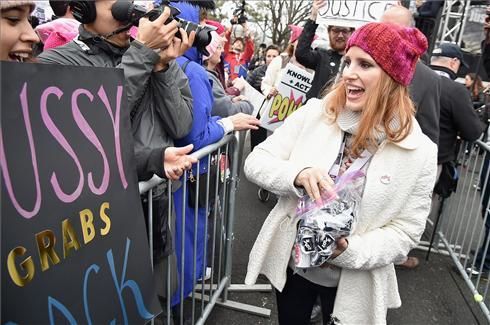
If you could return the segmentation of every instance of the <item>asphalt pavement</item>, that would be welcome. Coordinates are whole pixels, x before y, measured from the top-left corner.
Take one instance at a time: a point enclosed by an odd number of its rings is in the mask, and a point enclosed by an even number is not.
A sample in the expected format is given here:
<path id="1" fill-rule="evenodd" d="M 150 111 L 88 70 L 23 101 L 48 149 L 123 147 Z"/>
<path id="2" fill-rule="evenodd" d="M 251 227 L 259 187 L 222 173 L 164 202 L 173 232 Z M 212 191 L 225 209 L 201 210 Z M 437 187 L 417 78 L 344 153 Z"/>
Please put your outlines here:
<path id="1" fill-rule="evenodd" d="M 419 257 L 421 262 L 418 268 L 413 270 L 397 269 L 399 288 L 402 300 L 402 307 L 388 312 L 388 324 L 432 324 L 436 325 L 461 324 L 487 324 L 486 319 L 477 304 L 473 301 L 473 297 L 454 267 L 450 257 L 438 254 L 431 254 L 429 261 L 425 261 L 425 252 L 416 249 L 411 255 Z M 272 197 L 268 202 L 261 202 L 257 196 L 258 187 L 247 180 L 242 173 L 240 180 L 236 202 L 235 239 L 233 243 L 233 261 L 232 284 L 243 284 L 247 266 L 249 253 L 266 217 L 277 201 Z M 275 302 L 275 296 L 274 292 L 248 293 L 230 292 L 229 296 L 230 300 L 271 309 L 271 318 L 266 318 L 252 315 L 242 312 L 216 306 L 205 324 L 229 325 L 264 324 L 278 324 Z M 258 283 L 268 283 L 266 278 L 260 277 Z M 249 150 L 247 145 L 244 156 L 246 157 Z"/>

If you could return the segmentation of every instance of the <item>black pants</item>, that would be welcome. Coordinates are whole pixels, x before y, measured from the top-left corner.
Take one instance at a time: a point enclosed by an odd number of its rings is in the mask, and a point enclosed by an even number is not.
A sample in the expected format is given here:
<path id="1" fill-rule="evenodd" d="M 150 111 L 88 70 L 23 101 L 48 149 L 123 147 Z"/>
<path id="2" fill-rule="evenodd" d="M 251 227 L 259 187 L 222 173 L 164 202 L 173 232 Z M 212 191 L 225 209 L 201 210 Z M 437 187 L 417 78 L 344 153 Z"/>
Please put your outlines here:
<path id="1" fill-rule="evenodd" d="M 255 146 L 256 146 L 261 143 L 267 139 L 267 129 L 261 127 L 260 126 L 258 130 L 251 130 L 250 132 L 251 150 L 253 150 Z"/>
<path id="2" fill-rule="evenodd" d="M 327 324 L 330 320 L 330 316 L 333 310 L 337 289 L 336 287 L 325 287 L 311 282 L 297 274 L 293 274 L 292 270 L 288 267 L 287 274 L 287 278 L 285 286 L 282 292 L 276 291 L 276 296 L 278 309 L 279 325 L 308 325 L 310 322 L 311 312 L 317 297 L 320 295 L 323 318 L 323 325 Z"/>

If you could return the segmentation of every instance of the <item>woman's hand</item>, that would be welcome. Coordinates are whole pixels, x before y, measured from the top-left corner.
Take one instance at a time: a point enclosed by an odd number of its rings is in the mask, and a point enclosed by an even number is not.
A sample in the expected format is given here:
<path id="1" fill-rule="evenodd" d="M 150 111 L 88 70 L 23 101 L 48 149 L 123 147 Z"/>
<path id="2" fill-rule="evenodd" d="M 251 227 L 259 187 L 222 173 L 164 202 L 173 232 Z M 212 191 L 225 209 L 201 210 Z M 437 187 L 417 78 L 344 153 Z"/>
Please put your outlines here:
<path id="1" fill-rule="evenodd" d="M 346 238 L 345 237 L 341 237 L 336 241 L 337 246 L 332 255 L 331 254 L 331 259 L 333 259 L 340 255 L 341 254 L 346 250 L 348 246 L 348 242 Z"/>
<path id="2" fill-rule="evenodd" d="M 235 87 L 241 92 L 245 89 L 246 83 L 246 81 L 242 78 L 237 78 L 232 81 L 233 86 Z"/>
<path id="3" fill-rule="evenodd" d="M 295 178 L 294 185 L 299 187 L 303 187 L 309 196 L 313 200 L 321 202 L 321 191 L 328 191 L 332 190 L 334 182 L 323 169 L 313 167 L 303 169 Z"/>
<path id="4" fill-rule="evenodd" d="M 269 99 L 277 95 L 278 93 L 278 92 L 277 88 L 273 87 L 270 90 L 268 95 L 267 96 L 268 100 Z"/>
<path id="5" fill-rule="evenodd" d="M 247 97 L 243 96 L 245 95 L 240 95 L 238 96 L 234 96 L 236 97 L 232 98 L 232 102 L 235 103 L 241 101 L 247 100 Z"/>
<path id="6" fill-rule="evenodd" d="M 346 238 L 345 237 L 341 237 L 336 241 L 337 246 L 333 253 L 332 254 L 330 259 L 333 259 L 337 257 L 341 254 L 346 250 L 348 246 L 348 242 Z M 327 261 L 328 262 L 323 263 L 320 267 L 325 268 L 329 268 L 333 266 Z"/>

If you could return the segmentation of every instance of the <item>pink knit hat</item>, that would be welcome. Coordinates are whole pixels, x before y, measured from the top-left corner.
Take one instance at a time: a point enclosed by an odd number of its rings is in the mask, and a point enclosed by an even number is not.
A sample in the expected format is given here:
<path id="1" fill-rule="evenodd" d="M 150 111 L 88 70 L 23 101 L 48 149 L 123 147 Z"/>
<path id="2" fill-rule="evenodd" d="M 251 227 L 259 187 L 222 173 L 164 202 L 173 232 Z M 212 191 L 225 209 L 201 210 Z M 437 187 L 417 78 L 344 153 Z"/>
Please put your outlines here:
<path id="1" fill-rule="evenodd" d="M 288 26 L 291 31 L 289 41 L 289 43 L 293 43 L 298 39 L 301 34 L 304 28 L 296 25 L 290 24 Z"/>
<path id="2" fill-rule="evenodd" d="M 223 34 L 225 31 L 225 27 L 220 23 L 216 21 L 212 20 L 205 20 L 205 24 L 208 25 L 212 26 L 217 28 L 216 31 L 219 35 Z"/>
<path id="3" fill-rule="evenodd" d="M 34 1 L 22 0 L 0 0 L 0 10 L 4 10 L 10 8 L 25 5 L 30 5 L 31 7 L 31 12 L 33 11 L 35 7 L 35 3 Z"/>
<path id="4" fill-rule="evenodd" d="M 41 42 L 45 44 L 48 39 L 52 33 L 57 32 L 65 36 L 77 35 L 80 23 L 74 19 L 64 18 L 60 18 L 37 26 L 35 29 L 41 40 Z M 72 36 L 70 40 L 74 38 Z"/>
<path id="5" fill-rule="evenodd" d="M 51 33 L 49 37 L 46 40 L 44 44 L 44 50 L 46 50 L 58 47 L 66 44 L 75 38 L 78 34 L 79 33 L 71 33 L 67 32 L 63 33 L 55 31 L 55 32 Z"/>
<path id="6" fill-rule="evenodd" d="M 208 60 L 218 49 L 218 47 L 223 45 L 224 40 L 216 31 L 212 31 L 211 34 L 211 39 L 210 43 L 206 46 L 206 50 L 207 50 L 209 54 L 208 56 L 204 55 L 203 56 L 203 60 Z"/>
<path id="7" fill-rule="evenodd" d="M 347 44 L 346 52 L 353 46 L 359 47 L 371 56 L 383 70 L 397 82 L 405 86 L 409 85 L 413 77 L 418 59 L 428 48 L 428 43 L 426 37 L 416 28 L 403 27 L 388 23 L 369 23 L 357 29 L 350 37 Z"/>

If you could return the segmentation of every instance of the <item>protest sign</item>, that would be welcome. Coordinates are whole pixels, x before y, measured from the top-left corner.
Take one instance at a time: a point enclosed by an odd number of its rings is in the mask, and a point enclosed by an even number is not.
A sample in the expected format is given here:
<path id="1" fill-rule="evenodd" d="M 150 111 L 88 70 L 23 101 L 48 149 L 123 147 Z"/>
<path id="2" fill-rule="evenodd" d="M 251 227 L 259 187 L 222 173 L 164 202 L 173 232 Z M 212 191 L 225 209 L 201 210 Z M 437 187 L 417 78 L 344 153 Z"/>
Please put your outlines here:
<path id="1" fill-rule="evenodd" d="M 357 28 L 367 23 L 374 22 L 379 22 L 380 18 L 385 11 L 392 6 L 397 4 L 398 1 L 385 0 L 377 1 L 351 0 L 326 0 L 324 6 L 318 10 L 317 24 L 322 24 L 346 27 L 352 27 Z"/>
<path id="2" fill-rule="evenodd" d="M 120 323 L 127 324 L 144 324 L 160 311 L 154 290 L 146 230 L 138 190 L 128 109 L 122 70 L 6 62 L 1 62 L 1 126 L 0 130 L 1 246 L 1 323 L 34 324 L 77 323 L 98 324 Z"/>
<path id="3" fill-rule="evenodd" d="M 261 126 L 269 130 L 273 131 L 283 123 L 285 119 L 302 106 L 306 101 L 306 94 L 311 87 L 311 83 L 313 79 L 313 74 L 290 63 L 282 70 L 281 81 L 277 88 L 278 94 L 270 99 L 266 104 L 263 114 L 261 114 Z"/>
<path id="4" fill-rule="evenodd" d="M 254 109 L 253 113 L 251 115 L 256 117 L 258 113 L 264 102 L 265 98 L 265 96 L 250 85 L 246 80 L 241 77 L 240 78 L 240 82 L 243 82 L 244 86 L 244 89 L 242 93 L 252 105 L 253 105 Z"/>

